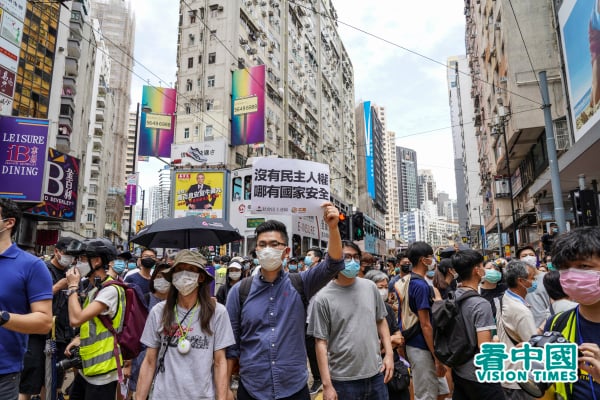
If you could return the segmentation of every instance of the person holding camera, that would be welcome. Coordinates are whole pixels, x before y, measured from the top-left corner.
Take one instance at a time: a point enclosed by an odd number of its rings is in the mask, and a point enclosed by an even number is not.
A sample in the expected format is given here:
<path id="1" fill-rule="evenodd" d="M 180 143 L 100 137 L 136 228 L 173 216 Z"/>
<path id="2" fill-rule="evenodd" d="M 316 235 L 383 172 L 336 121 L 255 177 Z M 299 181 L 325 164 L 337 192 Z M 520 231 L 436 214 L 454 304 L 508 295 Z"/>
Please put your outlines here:
<path id="1" fill-rule="evenodd" d="M 565 400 L 588 399 L 600 399 L 600 343 L 600 227 L 581 227 L 557 237 L 553 243 L 552 252 L 553 265 L 557 268 L 560 274 L 560 282 L 563 290 L 570 299 L 580 304 L 574 309 L 560 313 L 550 318 L 546 324 L 545 331 L 559 331 L 569 342 L 577 343 L 582 354 L 579 358 L 578 380 L 573 383 L 555 382 L 555 392 Z"/>
<path id="2" fill-rule="evenodd" d="M 117 364 L 123 365 L 122 356 L 118 361 L 114 354 L 114 337 L 98 317 L 103 314 L 111 318 L 114 330 L 121 331 L 123 323 L 125 308 L 125 294 L 123 288 L 114 285 L 102 286 L 105 282 L 116 279 L 117 274 L 109 267 L 109 263 L 117 258 L 116 247 L 107 239 L 88 239 L 82 242 L 71 243 L 67 249 L 67 253 L 80 255 L 77 267 L 67 270 L 69 320 L 72 326 L 80 328 L 80 336 L 70 343 L 67 348 L 67 354 L 71 353 L 72 346 L 79 346 L 82 368 L 75 377 L 70 396 L 70 400 L 115 400 L 118 379 Z M 88 290 L 82 307 L 78 297 L 81 275 L 89 277 Z"/>

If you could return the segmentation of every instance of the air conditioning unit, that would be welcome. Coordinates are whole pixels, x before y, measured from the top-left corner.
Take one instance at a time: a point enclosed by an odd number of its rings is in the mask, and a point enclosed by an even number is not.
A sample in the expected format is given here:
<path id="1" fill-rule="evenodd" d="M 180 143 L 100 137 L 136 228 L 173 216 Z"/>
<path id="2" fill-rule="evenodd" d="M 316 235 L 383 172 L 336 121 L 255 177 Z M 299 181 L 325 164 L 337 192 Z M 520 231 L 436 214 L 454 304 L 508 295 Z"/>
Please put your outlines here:
<path id="1" fill-rule="evenodd" d="M 496 30 L 500 30 L 501 28 L 501 24 L 500 22 L 496 22 L 495 24 L 495 28 Z"/>
<path id="2" fill-rule="evenodd" d="M 571 146 L 571 139 L 568 127 L 566 120 L 558 120 L 553 122 L 556 146 L 556 150 L 562 151 L 563 150 L 568 150 Z"/>
<path id="3" fill-rule="evenodd" d="M 509 79 L 505 76 L 501 76 L 503 77 L 500 77 L 499 81 L 502 83 L 506 83 L 508 80 Z"/>

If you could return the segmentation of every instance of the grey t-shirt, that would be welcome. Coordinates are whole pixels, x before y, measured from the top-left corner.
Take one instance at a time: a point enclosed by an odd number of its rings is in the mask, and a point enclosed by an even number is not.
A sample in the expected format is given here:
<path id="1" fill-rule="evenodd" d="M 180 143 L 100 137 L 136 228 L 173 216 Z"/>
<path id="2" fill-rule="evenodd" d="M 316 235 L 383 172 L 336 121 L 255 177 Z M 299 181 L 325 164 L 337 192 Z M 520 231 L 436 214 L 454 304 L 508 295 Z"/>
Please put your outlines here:
<path id="1" fill-rule="evenodd" d="M 371 281 L 360 278 L 356 278 L 354 283 L 349 286 L 341 286 L 332 281 L 316 295 L 308 328 L 308 334 L 320 339 L 328 341 L 328 352 L 330 373 L 332 380 L 349 381 L 368 378 L 375 375 L 380 371 L 382 364 L 377 326 L 377 322 L 385 318 L 387 314 L 384 304 L 375 284 Z"/>
<path id="2" fill-rule="evenodd" d="M 188 354 L 180 354 L 176 346 L 180 332 L 177 322 L 168 330 L 176 334 L 170 338 L 170 345 L 164 360 L 164 372 L 160 372 L 156 375 L 152 397 L 154 399 L 165 399 L 182 400 L 186 399 L 211 400 L 215 399 L 215 392 L 213 374 L 213 353 L 235 343 L 228 313 L 223 305 L 218 303 L 209 325 L 214 335 L 209 335 L 201 330 L 199 319 L 199 308 L 195 313 L 193 323 L 189 326 L 194 311 L 192 310 L 181 324 L 183 330 L 188 332 L 186 338 L 191 342 L 191 348 Z M 159 349 L 157 364 L 165 349 L 161 347 L 161 343 L 166 333 L 162 328 L 161 319 L 166 302 L 164 301 L 152 308 L 148 317 L 141 340 L 147 347 Z M 177 321 L 179 321 L 187 314 L 188 310 L 177 307 Z"/>
<path id="3" fill-rule="evenodd" d="M 549 308 L 550 304 L 549 296 L 543 284 L 544 272 L 539 271 L 534 278 L 537 282 L 537 289 L 532 293 L 528 293 L 524 299 L 531 305 L 531 309 L 534 319 L 535 325 L 539 326 L 549 318 L 550 314 Z"/>
<path id="4" fill-rule="evenodd" d="M 471 343 L 477 343 L 477 332 L 496 329 L 494 318 L 492 311 L 491 305 L 489 301 L 479 296 L 475 296 L 461 301 L 461 312 L 467 328 L 472 327 L 474 329 L 467 329 L 468 338 Z M 464 364 L 456 367 L 453 370 L 457 375 L 464 379 L 472 381 L 477 381 L 475 373 L 476 369 L 473 363 L 474 357 Z M 458 298 L 471 289 L 459 288 L 456 291 L 456 297 Z"/>

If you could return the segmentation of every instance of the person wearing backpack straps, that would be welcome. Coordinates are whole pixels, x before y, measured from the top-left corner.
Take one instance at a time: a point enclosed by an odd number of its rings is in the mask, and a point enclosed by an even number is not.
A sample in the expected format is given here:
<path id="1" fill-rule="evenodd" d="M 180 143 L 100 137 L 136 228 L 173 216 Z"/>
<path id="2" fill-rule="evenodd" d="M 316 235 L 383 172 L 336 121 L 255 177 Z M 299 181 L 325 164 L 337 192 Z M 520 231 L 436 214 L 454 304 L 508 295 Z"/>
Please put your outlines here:
<path id="1" fill-rule="evenodd" d="M 231 289 L 226 304 L 236 340 L 236 344 L 227 349 L 228 368 L 230 375 L 238 359 L 240 368 L 240 380 L 237 396 L 238 400 L 256 399 L 265 400 L 283 398 L 309 400 L 307 360 L 305 342 L 305 332 L 306 312 L 302 298 L 291 281 L 290 274 L 283 270 L 282 261 L 290 252 L 289 241 L 286 226 L 279 221 L 269 220 L 256 227 L 256 253 L 261 266 L 260 270 L 252 280 L 251 288 L 242 308 L 240 304 L 240 290 L 245 286 L 243 281 Z M 332 203 L 326 201 L 323 205 L 323 218 L 329 228 L 329 243 L 328 252 L 323 261 L 309 270 L 294 274 L 301 277 L 305 297 L 308 301 L 339 272 L 344 268 L 341 239 L 338 228 L 339 212 Z"/>
<path id="2" fill-rule="evenodd" d="M 117 274 L 109 267 L 109 263 L 117 258 L 116 247 L 107 239 L 88 239 L 82 242 L 71 242 L 67 250 L 70 254 L 79 254 L 79 266 L 67 270 L 69 319 L 72 326 L 80 328 L 80 336 L 66 347 L 69 354 L 74 346 L 80 346 L 80 352 L 83 368 L 75 377 L 70 397 L 71 400 L 114 399 L 117 391 L 118 367 L 123 365 L 122 356 L 117 360 L 114 354 L 115 339 L 101 321 L 100 316 L 105 315 L 111 318 L 114 331 L 122 330 L 125 311 L 125 296 L 124 289 L 115 285 L 102 286 L 107 282 L 116 278 Z M 78 290 L 82 275 L 89 277 L 90 287 L 82 307 L 79 301 Z"/>
<path id="3" fill-rule="evenodd" d="M 453 269 L 457 272 L 462 283 L 456 290 L 455 294 L 466 332 L 467 338 L 473 347 L 473 353 L 467 361 L 460 365 L 456 365 L 452 370 L 452 376 L 454 383 L 453 400 L 504 400 L 504 394 L 500 383 L 479 383 L 476 376 L 476 369 L 473 363 L 473 359 L 483 343 L 492 341 L 492 332 L 496 327 L 490 303 L 478 294 L 478 286 L 481 280 L 485 275 L 485 270 L 483 264 L 483 255 L 473 250 L 462 250 L 454 254 L 451 259 Z M 473 297 L 463 298 L 469 295 Z"/>
<path id="4" fill-rule="evenodd" d="M 225 348 L 235 342 L 229 319 L 224 306 L 211 297 L 210 288 L 214 278 L 206 268 L 206 260 L 200 253 L 185 249 L 177 253 L 173 267 L 163 272 L 164 278 L 171 283 L 166 301 L 160 302 L 150 312 L 140 341 L 147 346 L 138 381 L 136 399 L 146 399 L 152 390 L 152 398 L 173 400 L 194 399 L 202 400 L 225 399 L 228 393 L 227 361 L 225 357 Z"/>
<path id="5" fill-rule="evenodd" d="M 560 331 L 569 342 L 577 343 L 582 354 L 579 358 L 578 380 L 572 384 L 557 382 L 554 387 L 556 398 L 560 397 L 565 400 L 589 399 L 594 400 L 600 399 L 600 356 L 600 280 L 600 227 L 581 227 L 559 236 L 554 242 L 552 249 L 552 261 L 560 273 L 560 282 L 563 290 L 571 299 L 579 304 L 576 308 L 553 316 L 546 322 L 545 331 Z"/>

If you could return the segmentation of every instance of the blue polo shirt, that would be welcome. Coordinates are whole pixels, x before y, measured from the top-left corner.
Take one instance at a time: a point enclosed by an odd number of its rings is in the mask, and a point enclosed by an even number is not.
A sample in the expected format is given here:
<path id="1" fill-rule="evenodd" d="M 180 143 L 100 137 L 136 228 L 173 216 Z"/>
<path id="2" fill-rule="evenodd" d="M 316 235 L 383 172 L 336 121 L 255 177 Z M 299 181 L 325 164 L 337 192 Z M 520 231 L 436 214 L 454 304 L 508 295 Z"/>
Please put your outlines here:
<path id="1" fill-rule="evenodd" d="M 0 255 L 0 310 L 16 314 L 27 314 L 31 312 L 30 303 L 46 300 L 52 300 L 52 281 L 50 273 L 44 262 L 31 254 L 20 249 L 14 243 Z M 23 365 L 23 358 L 27 348 L 28 335 L 19 333 L 0 327 L 0 375 L 22 371 Z"/>
<path id="2" fill-rule="evenodd" d="M 252 397 L 264 400 L 286 398 L 298 392 L 305 386 L 308 379 L 306 364 L 305 327 L 307 316 L 301 297 L 292 284 L 287 272 L 282 271 L 273 283 L 264 281 L 260 273 L 253 278 L 251 288 L 242 310 L 240 310 L 239 293 L 240 283 L 230 289 L 226 304 L 236 340 L 236 344 L 227 348 L 227 358 L 239 358 L 242 384 Z M 309 300 L 339 272 L 344 268 L 343 260 L 333 260 L 327 255 L 325 259 L 309 270 L 300 273 L 306 298 Z"/>

